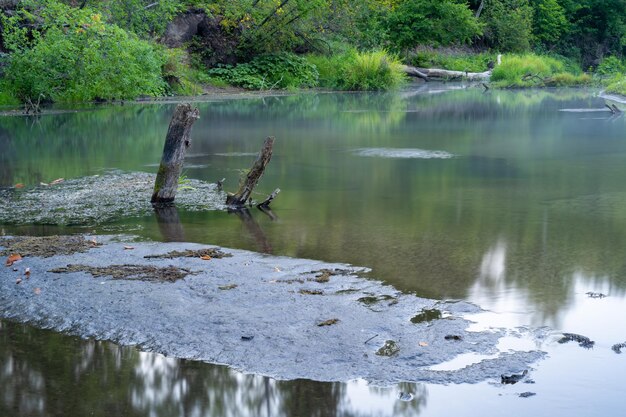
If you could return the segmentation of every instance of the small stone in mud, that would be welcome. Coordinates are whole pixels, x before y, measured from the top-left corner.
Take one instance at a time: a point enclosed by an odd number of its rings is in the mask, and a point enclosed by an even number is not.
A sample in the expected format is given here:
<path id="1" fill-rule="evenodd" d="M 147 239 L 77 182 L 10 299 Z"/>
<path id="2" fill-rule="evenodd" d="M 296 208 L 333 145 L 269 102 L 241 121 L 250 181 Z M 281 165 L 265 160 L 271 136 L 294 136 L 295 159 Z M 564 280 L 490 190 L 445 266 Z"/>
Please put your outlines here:
<path id="1" fill-rule="evenodd" d="M 254 339 L 254 336 L 252 335 L 243 335 L 242 337 L 241 335 L 241 340 L 246 341 L 250 341 Z"/>
<path id="2" fill-rule="evenodd" d="M 12 253 L 19 253 L 23 257 L 32 256 L 48 258 L 58 255 L 68 255 L 85 252 L 99 244 L 95 245 L 81 236 L 73 235 L 69 236 L 19 237 L 0 238 L 0 246 L 5 247 L 0 251 L 0 255 L 8 255 Z"/>
<path id="3" fill-rule="evenodd" d="M 557 342 L 561 344 L 567 343 L 571 341 L 575 341 L 582 347 L 586 349 L 590 349 L 594 346 L 595 342 L 590 340 L 588 337 L 576 334 L 570 333 L 563 333 L 563 337 Z"/>
<path id="4" fill-rule="evenodd" d="M 383 346 L 376 352 L 376 355 L 389 357 L 394 355 L 398 353 L 400 349 L 396 342 L 392 340 L 387 340 Z"/>
<path id="5" fill-rule="evenodd" d="M 301 289 L 299 291 L 300 294 L 307 295 L 323 295 L 323 291 L 319 290 Z"/>
<path id="6" fill-rule="evenodd" d="M 616 353 L 619 354 L 623 353 L 621 351 L 621 349 L 626 348 L 626 342 L 622 343 L 615 344 L 612 346 L 612 350 Z"/>
<path id="7" fill-rule="evenodd" d="M 602 293 L 592 292 L 587 292 L 586 295 L 588 295 L 589 298 L 602 298 L 607 297 L 607 295 Z"/>
<path id="8" fill-rule="evenodd" d="M 339 322 L 339 319 L 335 318 L 327 320 L 326 320 L 317 324 L 317 326 L 321 327 L 326 326 L 330 326 L 335 324 Z"/>
<path id="9" fill-rule="evenodd" d="M 460 341 L 462 340 L 462 336 L 456 335 L 446 335 L 444 338 L 445 340 L 449 340 Z"/>
<path id="10" fill-rule="evenodd" d="M 209 257 L 204 259 L 231 257 L 233 254 L 226 253 L 217 248 L 208 248 L 206 249 L 194 250 L 172 251 L 165 254 L 155 255 L 147 255 L 143 258 L 152 259 L 169 259 L 186 257 L 197 258 Z"/>
<path id="11" fill-rule="evenodd" d="M 70 264 L 65 267 L 57 268 L 51 270 L 48 272 L 57 273 L 88 272 L 94 277 L 110 276 L 114 279 L 119 279 L 149 281 L 164 282 L 166 281 L 174 282 L 192 273 L 190 270 L 178 268 L 172 266 L 159 268 L 159 267 L 140 265 L 112 265 L 105 267 L 95 267 L 84 265 L 74 265 Z"/>
<path id="12" fill-rule="evenodd" d="M 423 310 L 412 318 L 411 317 L 411 322 L 415 324 L 432 321 L 438 319 L 442 318 L 442 314 L 440 310 L 436 309 L 423 309 Z"/>
<path id="13" fill-rule="evenodd" d="M 218 289 L 223 290 L 230 290 L 238 287 L 238 285 L 236 284 L 229 284 L 227 285 L 219 286 Z"/>
<path id="14" fill-rule="evenodd" d="M 522 392 L 524 393 L 520 393 L 519 396 L 521 398 L 526 398 L 537 395 L 535 394 L 537 393 L 529 392 Z"/>
<path id="15" fill-rule="evenodd" d="M 524 370 L 521 374 L 516 374 L 506 375 L 502 374 L 501 377 L 501 383 L 504 384 L 515 384 L 520 381 L 527 375 L 528 371 Z"/>

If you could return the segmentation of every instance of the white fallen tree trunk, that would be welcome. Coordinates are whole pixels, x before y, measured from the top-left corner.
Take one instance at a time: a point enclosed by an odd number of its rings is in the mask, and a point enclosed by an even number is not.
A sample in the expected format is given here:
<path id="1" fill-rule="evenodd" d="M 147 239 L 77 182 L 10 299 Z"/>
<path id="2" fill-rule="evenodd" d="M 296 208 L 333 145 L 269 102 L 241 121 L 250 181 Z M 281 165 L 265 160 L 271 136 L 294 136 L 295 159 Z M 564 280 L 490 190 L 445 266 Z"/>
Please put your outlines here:
<path id="1" fill-rule="evenodd" d="M 410 66 L 403 66 L 403 70 L 407 75 L 420 78 L 428 81 L 432 79 L 463 79 L 471 81 L 483 81 L 488 80 L 491 76 L 491 70 L 479 73 L 438 69 L 432 69 L 418 68 Z"/>
<path id="2" fill-rule="evenodd" d="M 488 81 L 492 75 L 492 70 L 476 73 L 477 72 L 456 71 L 433 68 L 429 69 L 425 68 L 420 68 L 404 65 L 403 70 L 407 75 L 420 78 L 426 81 L 433 79 L 462 79 L 470 81 Z M 501 55 L 498 55 L 497 60 L 497 65 L 501 64 Z"/>

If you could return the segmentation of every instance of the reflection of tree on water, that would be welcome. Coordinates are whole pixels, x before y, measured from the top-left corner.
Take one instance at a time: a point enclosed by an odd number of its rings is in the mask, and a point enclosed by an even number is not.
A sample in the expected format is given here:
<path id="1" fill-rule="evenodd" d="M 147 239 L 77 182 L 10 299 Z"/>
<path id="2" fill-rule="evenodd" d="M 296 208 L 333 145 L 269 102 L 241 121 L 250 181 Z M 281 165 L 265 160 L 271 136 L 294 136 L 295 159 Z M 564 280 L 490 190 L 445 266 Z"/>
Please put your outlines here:
<path id="1" fill-rule="evenodd" d="M 157 354 L 139 352 L 133 347 L 122 347 L 106 342 L 85 340 L 10 322 L 0 322 L 0 416 L 87 416 L 104 417 L 117 416 L 140 417 L 154 416 L 275 417 L 309 416 L 314 417 L 364 417 L 381 415 L 351 397 L 350 388 L 354 383 L 331 383 L 306 380 L 276 381 L 266 377 L 241 374 L 226 367 L 164 357 Z M 386 405 L 384 415 L 417 416 L 426 403 L 427 393 L 425 386 L 418 384 L 401 384 L 396 388 L 382 389 L 361 385 L 361 394 Z M 410 402 L 398 401 L 397 396 L 398 391 L 412 392 L 416 397 Z"/>

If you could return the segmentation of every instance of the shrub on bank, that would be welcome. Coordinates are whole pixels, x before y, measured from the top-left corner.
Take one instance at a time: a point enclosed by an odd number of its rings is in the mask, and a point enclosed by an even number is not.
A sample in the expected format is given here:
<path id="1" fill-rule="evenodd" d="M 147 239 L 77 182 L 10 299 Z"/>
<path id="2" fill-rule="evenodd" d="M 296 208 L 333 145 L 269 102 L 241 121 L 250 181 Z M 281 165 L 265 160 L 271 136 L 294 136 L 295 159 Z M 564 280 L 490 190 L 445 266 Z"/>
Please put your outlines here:
<path id="1" fill-rule="evenodd" d="M 2 90 L 23 102 L 40 100 L 70 102 L 98 100 L 132 99 L 142 95 L 158 96 L 165 92 L 166 85 L 161 75 L 161 70 L 165 60 L 163 54 L 150 43 L 140 40 L 135 36 L 114 25 L 105 24 L 100 15 L 88 9 L 73 9 L 55 2 L 49 2 L 53 7 L 48 12 L 55 10 L 63 17 L 55 20 L 55 16 L 47 16 L 45 21 L 46 31 L 34 34 L 33 41 L 26 43 L 16 42 L 5 71 Z M 16 31 L 19 26 L 15 24 Z"/>
<path id="2" fill-rule="evenodd" d="M 503 87 L 522 87 L 545 86 L 569 86 L 589 84 L 591 81 L 591 77 L 581 72 L 580 69 L 572 68 L 570 64 L 549 56 L 540 56 L 533 54 L 525 54 L 521 55 L 507 55 L 503 56 L 501 64 L 495 67 L 492 73 L 491 80 L 496 86 Z"/>
<path id="3" fill-rule="evenodd" d="M 405 76 L 400 60 L 384 51 L 360 52 L 352 50 L 343 54 L 331 56 L 310 55 L 306 58 L 319 69 L 319 87 L 342 90 L 360 90 L 364 91 L 385 90 L 397 88 L 405 82 Z"/>
<path id="4" fill-rule="evenodd" d="M 290 53 L 279 53 L 263 55 L 256 57 L 252 61 L 234 66 L 226 65 L 215 68 L 208 71 L 209 76 L 220 79 L 229 84 L 249 89 L 261 90 L 272 89 L 292 89 L 314 87 L 318 84 L 318 71 L 315 66 L 309 63 L 306 59 Z"/>

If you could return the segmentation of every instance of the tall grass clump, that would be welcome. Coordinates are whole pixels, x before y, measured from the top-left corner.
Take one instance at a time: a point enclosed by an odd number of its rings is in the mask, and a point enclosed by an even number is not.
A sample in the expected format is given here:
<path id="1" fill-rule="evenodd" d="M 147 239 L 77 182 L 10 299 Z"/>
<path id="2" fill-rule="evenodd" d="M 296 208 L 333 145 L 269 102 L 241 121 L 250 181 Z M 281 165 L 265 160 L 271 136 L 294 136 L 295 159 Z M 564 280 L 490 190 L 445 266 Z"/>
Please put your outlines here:
<path id="1" fill-rule="evenodd" d="M 328 56 L 310 55 L 306 58 L 317 67 L 319 73 L 320 87 L 343 90 L 364 91 L 389 90 L 397 88 L 405 82 L 405 75 L 400 62 L 396 57 L 382 50 L 367 52 L 359 52 L 352 50 L 340 55 Z"/>
<path id="2" fill-rule="evenodd" d="M 577 68 L 573 68 L 557 58 L 546 56 L 540 56 L 533 54 L 525 54 L 521 55 L 507 55 L 503 56 L 501 64 L 495 67 L 492 73 L 491 80 L 496 86 L 503 87 L 522 87 L 545 86 L 569 86 L 587 84 L 591 81 L 591 77 L 583 73 Z"/>

